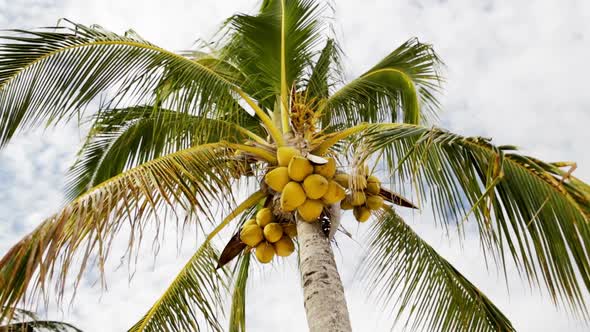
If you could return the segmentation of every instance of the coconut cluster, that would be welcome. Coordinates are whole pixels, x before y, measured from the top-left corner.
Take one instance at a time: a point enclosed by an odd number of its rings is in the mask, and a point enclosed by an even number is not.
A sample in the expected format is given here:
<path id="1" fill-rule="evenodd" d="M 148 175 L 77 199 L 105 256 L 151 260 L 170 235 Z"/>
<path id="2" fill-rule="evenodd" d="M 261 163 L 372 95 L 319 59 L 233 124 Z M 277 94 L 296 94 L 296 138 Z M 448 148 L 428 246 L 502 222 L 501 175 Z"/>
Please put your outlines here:
<path id="1" fill-rule="evenodd" d="M 326 206 L 341 202 L 346 196 L 345 188 L 333 179 L 336 172 L 336 161 L 332 157 L 326 158 L 327 162 L 322 164 L 314 164 L 307 158 L 301 155 L 300 151 L 292 147 L 279 147 L 277 151 L 278 166 L 267 173 L 264 180 L 270 188 L 280 194 L 280 207 L 283 212 L 297 212 L 301 219 L 307 222 L 314 222 L 318 220 Z"/>
<path id="2" fill-rule="evenodd" d="M 365 166 L 360 174 L 351 175 L 344 173 L 340 173 L 335 176 L 334 180 L 344 187 L 350 190 L 349 192 L 341 203 L 340 205 L 342 210 L 353 210 L 353 213 L 357 221 L 364 222 L 370 218 L 372 211 L 380 209 L 384 205 L 384 200 L 380 195 L 381 187 L 381 183 L 377 177 L 368 174 L 368 168 Z"/>
<path id="3" fill-rule="evenodd" d="M 352 210 L 357 221 L 364 222 L 370 218 L 372 211 L 380 209 L 383 205 L 384 201 L 380 194 L 381 184 L 378 178 L 370 174 L 366 165 L 352 175 L 337 171 L 335 158 L 329 157 L 324 158 L 311 155 L 304 157 L 299 150 L 293 147 L 279 147 L 277 151 L 277 165 L 265 174 L 264 181 L 271 190 L 269 198 L 275 197 L 271 204 L 257 211 L 255 218 L 244 223 L 240 232 L 240 240 L 248 246 L 250 251 L 254 247 L 257 259 L 262 263 L 269 263 L 275 255 L 283 257 L 291 255 L 295 249 L 293 239 L 297 234 L 296 226 L 290 217 L 286 217 L 280 213 L 287 214 L 297 213 L 301 220 L 311 223 L 318 221 L 326 207 L 335 204 L 339 204 L 343 210 Z M 276 210 L 280 204 L 280 212 Z"/>
<path id="4" fill-rule="evenodd" d="M 275 255 L 283 257 L 286 257 L 292 254 L 295 248 L 292 239 L 297 233 L 295 224 L 289 223 L 281 223 L 275 222 L 271 209 L 267 208 L 261 208 L 256 214 L 255 219 L 251 219 L 244 223 L 240 232 L 240 240 L 251 248 L 255 248 L 255 254 L 258 260 L 262 263 L 269 263 Z"/>

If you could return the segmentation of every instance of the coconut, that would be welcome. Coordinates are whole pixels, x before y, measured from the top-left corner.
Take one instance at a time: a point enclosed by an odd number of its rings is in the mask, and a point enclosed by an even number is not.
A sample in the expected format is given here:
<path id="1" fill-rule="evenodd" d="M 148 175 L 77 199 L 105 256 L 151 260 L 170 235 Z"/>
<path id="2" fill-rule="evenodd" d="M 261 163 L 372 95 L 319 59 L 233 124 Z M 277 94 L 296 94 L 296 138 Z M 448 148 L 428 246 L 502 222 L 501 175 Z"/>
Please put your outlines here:
<path id="1" fill-rule="evenodd" d="M 305 202 L 306 198 L 305 192 L 300 184 L 296 182 L 291 181 L 285 186 L 281 195 L 280 203 L 282 211 L 288 212 L 293 211 L 299 206 Z"/>
<path id="2" fill-rule="evenodd" d="M 277 255 L 282 257 L 286 257 L 290 255 L 294 251 L 295 247 L 293 242 L 290 237 L 284 235 L 281 239 L 273 244 Z"/>
<path id="3" fill-rule="evenodd" d="M 329 181 L 329 186 L 327 191 L 322 198 L 322 200 L 326 205 L 334 204 L 341 201 L 341 200 L 345 198 L 346 194 L 345 189 L 340 185 L 336 182 L 332 180 L 333 181 Z"/>
<path id="4" fill-rule="evenodd" d="M 333 179 L 335 181 L 339 184 L 344 188 L 349 188 L 350 184 L 350 175 L 345 173 L 338 173 L 340 174 L 336 174 Z"/>
<path id="5" fill-rule="evenodd" d="M 340 206 L 342 210 L 352 210 L 353 208 L 353 206 L 350 201 L 350 197 L 349 196 L 347 197 L 341 201 Z"/>
<path id="6" fill-rule="evenodd" d="M 354 208 L 353 213 L 357 221 L 362 222 L 364 222 L 368 220 L 371 214 L 370 210 L 366 207 L 362 206 L 357 206 L 355 207 Z"/>
<path id="7" fill-rule="evenodd" d="M 367 179 L 367 186 L 366 191 L 371 194 L 375 195 L 379 195 L 380 191 L 381 183 L 377 177 L 373 176 L 369 176 Z"/>
<path id="8" fill-rule="evenodd" d="M 366 201 L 366 195 L 361 191 L 356 191 L 351 194 L 351 205 L 355 206 L 359 206 L 364 204 Z"/>
<path id="9" fill-rule="evenodd" d="M 369 209 L 373 210 L 377 210 L 381 208 L 383 205 L 384 201 L 382 197 L 374 195 L 369 195 L 366 200 L 366 205 Z"/>
<path id="10" fill-rule="evenodd" d="M 282 225 L 283 229 L 283 233 L 288 235 L 289 237 L 293 238 L 297 236 L 297 229 L 295 224 L 291 223 L 285 223 L 283 224 Z"/>
<path id="11" fill-rule="evenodd" d="M 271 209 L 267 208 L 261 208 L 256 214 L 256 221 L 259 226 L 263 228 L 268 224 L 272 222 L 274 218 Z"/>
<path id="12" fill-rule="evenodd" d="M 281 238 L 283 234 L 283 230 L 282 226 L 278 223 L 268 223 L 264 228 L 263 234 L 267 241 L 273 243 L 277 241 Z"/>
<path id="13" fill-rule="evenodd" d="M 275 250 L 273 245 L 267 242 L 261 242 L 260 244 L 256 246 L 256 249 L 255 254 L 257 258 L 260 262 L 265 264 L 270 262 L 273 258 L 275 254 Z"/>
<path id="14" fill-rule="evenodd" d="M 268 172 L 265 176 L 265 183 L 272 189 L 278 192 L 282 192 L 285 186 L 290 180 L 288 173 L 288 167 L 278 167 Z"/>
<path id="15" fill-rule="evenodd" d="M 323 210 L 324 204 L 319 200 L 307 199 L 302 205 L 297 208 L 298 213 L 303 220 L 307 222 L 313 222 L 317 220 L 320 216 Z"/>
<path id="16" fill-rule="evenodd" d="M 334 175 L 336 171 L 336 162 L 334 158 L 330 157 L 329 158 L 325 158 L 329 161 L 325 164 L 321 165 L 315 165 L 314 168 L 314 173 L 321 175 L 328 179 L 332 178 Z"/>
<path id="17" fill-rule="evenodd" d="M 313 199 L 318 199 L 322 197 L 327 191 L 329 186 L 328 180 L 324 176 L 317 174 L 311 174 L 305 178 L 303 184 L 303 188 L 308 198 Z"/>
<path id="18" fill-rule="evenodd" d="M 288 166 L 288 173 L 290 178 L 294 181 L 300 182 L 304 180 L 308 175 L 312 174 L 314 169 L 310 161 L 306 158 L 299 156 L 294 156 Z"/>
<path id="19" fill-rule="evenodd" d="M 244 243 L 251 247 L 255 247 L 257 245 L 263 240 L 263 232 L 261 228 L 257 225 L 250 225 L 243 227 L 240 233 L 240 240 Z"/>
<path id="20" fill-rule="evenodd" d="M 242 227 L 245 227 L 251 225 L 258 225 L 256 219 L 250 219 L 244 223 Z"/>
<path id="21" fill-rule="evenodd" d="M 300 156 L 300 152 L 296 148 L 287 146 L 283 147 L 279 147 L 277 150 L 277 158 L 279 166 L 288 166 L 291 160 L 294 156 Z"/>

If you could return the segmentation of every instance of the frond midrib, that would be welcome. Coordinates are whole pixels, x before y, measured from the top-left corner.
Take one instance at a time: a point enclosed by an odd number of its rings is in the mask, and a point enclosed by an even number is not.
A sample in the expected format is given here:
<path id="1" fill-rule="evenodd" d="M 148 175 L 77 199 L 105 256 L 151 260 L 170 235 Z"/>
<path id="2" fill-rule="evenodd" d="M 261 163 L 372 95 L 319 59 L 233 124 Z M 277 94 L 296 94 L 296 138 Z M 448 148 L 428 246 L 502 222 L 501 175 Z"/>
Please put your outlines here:
<path id="1" fill-rule="evenodd" d="M 556 180 L 552 177 L 542 177 L 538 174 L 533 172 L 529 169 L 518 162 L 517 162 L 511 154 L 505 154 L 503 158 L 507 160 L 513 165 L 518 166 L 518 168 L 524 170 L 534 178 L 546 180 L 545 181 L 541 181 L 551 188 L 558 194 L 565 197 L 576 209 L 586 220 L 590 217 L 583 211 L 579 205 L 567 191 L 568 190 L 560 190 L 560 188 L 563 189 L 563 188 L 553 182 Z M 484 144 L 479 144 L 475 142 L 468 140 L 462 140 L 462 142 L 481 148 L 496 154 L 494 151 Z M 535 163 L 532 160 L 531 163 Z"/>
<path id="2" fill-rule="evenodd" d="M 75 204 L 93 194 L 98 191 L 102 188 L 122 178 L 124 178 L 129 175 L 127 174 L 141 172 L 142 169 L 159 162 L 163 159 L 167 159 L 172 158 L 175 156 L 180 155 L 191 152 L 195 152 L 200 150 L 204 150 L 211 149 L 217 147 L 224 147 L 227 145 L 223 143 L 209 143 L 185 149 L 169 154 L 163 156 L 146 162 L 141 164 L 134 168 L 130 169 L 115 176 L 91 188 L 73 201 L 69 204 Z"/>
<path id="3" fill-rule="evenodd" d="M 285 14 L 286 16 L 285 7 L 285 0 L 280 0 L 281 10 L 281 55 L 280 53 L 281 61 L 280 60 L 281 68 L 281 106 L 282 104 L 281 113 L 281 123 L 283 135 L 289 131 L 289 120 L 288 97 L 288 91 L 286 73 L 286 53 L 285 46 L 286 48 L 285 35 Z"/>
<path id="4" fill-rule="evenodd" d="M 383 72 L 393 72 L 399 74 L 412 90 L 415 94 L 415 87 L 409 75 L 401 70 L 391 67 L 386 67 L 388 68 L 383 68 L 372 70 L 351 81 L 345 85 L 340 89 L 330 96 L 327 101 L 327 105 L 332 100 L 342 93 L 351 85 L 357 82 L 376 74 Z"/>
<path id="5" fill-rule="evenodd" d="M 561 196 L 565 197 L 570 203 L 574 205 L 576 209 L 584 218 L 584 219 L 588 220 L 588 217 L 585 212 L 581 209 L 579 205 L 572 197 L 569 193 L 560 191 L 557 187 L 546 181 L 540 181 L 543 183 Z M 423 129 L 429 131 L 430 129 L 426 127 L 418 125 L 405 123 L 393 123 L 389 124 L 376 124 L 370 127 L 377 128 L 381 127 L 386 129 L 390 128 L 403 127 L 410 127 L 418 129 Z M 522 165 L 512 158 L 510 154 L 506 154 L 504 159 L 509 161 L 512 165 L 516 166 L 520 169 L 524 170 L 528 173 L 534 178 L 541 179 L 546 179 L 543 177 L 541 177 L 537 174 L 531 171 Z M 457 135 L 462 138 L 460 144 L 464 144 L 471 145 L 475 147 L 480 149 L 484 149 L 489 152 L 493 154 L 498 154 L 494 151 L 488 146 L 484 144 L 478 144 L 478 143 L 464 138 L 469 138 L 463 136 Z"/>
<path id="6" fill-rule="evenodd" d="M 209 68 L 187 58 L 157 46 L 139 42 L 129 41 L 92 41 L 60 48 L 47 53 L 27 64 L 6 79 L 0 86 L 0 91 L 24 71 L 38 63 L 48 58 L 57 54 L 75 49 L 94 46 L 101 46 L 118 45 L 135 47 L 158 52 L 174 57 L 188 63 L 196 65 L 221 79 L 228 84 L 233 85 L 233 84 L 223 77 Z"/>

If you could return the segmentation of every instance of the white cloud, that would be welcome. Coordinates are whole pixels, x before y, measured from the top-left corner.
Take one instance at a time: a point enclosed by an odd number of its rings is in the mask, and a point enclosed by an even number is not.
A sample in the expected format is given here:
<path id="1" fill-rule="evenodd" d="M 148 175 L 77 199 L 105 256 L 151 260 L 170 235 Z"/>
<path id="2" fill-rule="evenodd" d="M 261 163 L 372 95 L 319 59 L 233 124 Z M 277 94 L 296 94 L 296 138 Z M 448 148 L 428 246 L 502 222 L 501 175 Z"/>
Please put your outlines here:
<path id="1" fill-rule="evenodd" d="M 590 75 L 590 69 L 585 62 L 590 56 L 590 1 L 510 1 L 506 0 L 472 1 L 383 1 L 337 1 L 336 26 L 343 43 L 349 77 L 359 74 L 406 39 L 415 36 L 434 45 L 448 66 L 442 124 L 458 133 L 494 137 L 496 143 L 520 145 L 526 152 L 547 160 L 575 160 L 580 165 L 576 175 L 590 181 L 590 154 L 587 147 L 590 137 L 587 125 L 590 121 L 590 99 L 585 82 Z M 187 49 L 196 38 L 210 38 L 224 18 L 238 11 L 256 10 L 256 1 L 147 1 L 93 0 L 83 1 L 0 0 L 0 28 L 26 28 L 54 24 L 61 16 L 87 24 L 96 23 L 119 33 L 131 27 L 147 39 L 171 49 Z M 5 252 L 11 244 L 57 208 L 62 200 L 61 187 L 64 172 L 74 156 L 80 135 L 71 127 L 42 135 L 38 132 L 20 137 L 0 152 L 0 251 Z M 116 259 L 109 265 L 109 292 L 102 294 L 89 277 L 81 287 L 73 307 L 62 316 L 52 311 L 52 316 L 65 318 L 87 331 L 122 331 L 133 324 L 167 286 L 195 248 L 189 235 L 181 252 L 177 254 L 172 237 L 162 251 L 155 266 L 147 248 L 134 279 L 129 286 L 126 268 L 114 271 Z M 513 320 L 519 331 L 583 331 L 584 327 L 553 308 L 547 295 L 541 297 L 515 276 L 510 277 L 511 286 L 509 295 L 501 276 L 486 271 L 477 239 L 468 236 L 461 249 L 455 237 L 446 238 L 441 229 L 434 229 L 430 214 L 420 216 L 406 215 L 412 226 L 492 299 Z M 281 266 L 256 268 L 249 287 L 248 326 L 250 331 L 301 331 L 307 328 L 295 260 L 291 259 Z M 335 250 L 344 281 L 355 331 L 389 331 L 388 313 L 379 314 L 372 303 L 365 301 L 362 285 L 354 280 L 354 269 L 363 249 L 351 241 L 340 237 L 340 250 Z M 350 229 L 357 230 L 353 220 L 345 220 Z M 124 243 L 117 243 L 117 250 L 122 250 Z"/>

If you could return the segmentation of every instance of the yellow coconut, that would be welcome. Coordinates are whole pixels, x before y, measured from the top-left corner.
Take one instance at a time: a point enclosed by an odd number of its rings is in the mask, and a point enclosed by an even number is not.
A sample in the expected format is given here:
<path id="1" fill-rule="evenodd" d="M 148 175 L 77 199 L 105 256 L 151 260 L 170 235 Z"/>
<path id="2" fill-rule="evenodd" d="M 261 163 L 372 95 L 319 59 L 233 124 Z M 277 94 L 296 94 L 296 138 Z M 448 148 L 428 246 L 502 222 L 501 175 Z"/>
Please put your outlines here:
<path id="1" fill-rule="evenodd" d="M 305 202 L 306 198 L 305 192 L 300 184 L 296 182 L 290 181 L 284 188 L 281 195 L 281 198 L 280 202 L 282 211 L 288 212 L 293 211 L 299 206 Z"/>
<path id="2" fill-rule="evenodd" d="M 251 225 L 258 225 L 256 219 L 251 219 L 247 221 L 243 224 L 242 228 L 243 227 L 245 227 Z"/>
<path id="3" fill-rule="evenodd" d="M 318 199 L 322 197 L 328 190 L 329 186 L 328 180 L 324 176 L 317 174 L 311 174 L 305 178 L 303 184 L 303 188 L 308 198 L 313 199 Z"/>
<path id="4" fill-rule="evenodd" d="M 267 208 L 262 208 L 257 212 L 256 217 L 256 221 L 259 226 L 263 228 L 268 224 L 272 222 L 274 218 L 271 209 Z"/>
<path id="5" fill-rule="evenodd" d="M 307 158 L 299 156 L 294 156 L 288 166 L 288 173 L 290 178 L 294 181 L 300 182 L 304 180 L 307 176 L 313 173 L 313 167 L 311 163 Z"/>
<path id="6" fill-rule="evenodd" d="M 255 254 L 258 260 L 262 263 L 269 263 L 273 258 L 275 254 L 275 250 L 273 245 L 269 243 L 264 241 L 259 244 L 256 248 Z"/>
<path id="7" fill-rule="evenodd" d="M 282 224 L 284 234 L 288 235 L 289 237 L 293 238 L 297 236 L 297 229 L 295 224 L 291 223 L 286 223 Z"/>
<path id="8" fill-rule="evenodd" d="M 320 216 L 323 210 L 324 204 L 319 200 L 307 199 L 302 205 L 297 208 L 297 210 L 302 219 L 307 222 L 315 222 Z"/>
<path id="9" fill-rule="evenodd" d="M 338 173 L 340 174 L 336 174 L 333 179 L 335 181 L 339 184 L 344 188 L 349 188 L 350 184 L 349 182 L 350 180 L 350 175 L 345 173 Z"/>
<path id="10" fill-rule="evenodd" d="M 332 180 L 333 181 L 329 181 L 329 186 L 327 191 L 322 198 L 322 201 L 326 204 L 334 204 L 339 202 L 343 199 L 345 198 L 346 194 L 345 189 L 340 185 L 336 182 Z"/>
<path id="11" fill-rule="evenodd" d="M 257 225 L 249 225 L 243 227 L 240 233 L 240 240 L 244 243 L 251 247 L 254 247 L 260 243 L 263 239 L 263 232 L 261 228 Z"/>
<path id="12" fill-rule="evenodd" d="M 288 173 L 288 167 L 278 167 L 268 172 L 265 176 L 265 183 L 272 189 L 278 192 L 282 192 L 285 186 L 290 180 Z"/>
<path id="13" fill-rule="evenodd" d="M 336 171 L 336 162 L 334 158 L 330 157 L 327 158 L 328 162 L 328 163 L 321 165 L 315 165 L 314 168 L 314 173 L 319 174 L 323 176 L 328 179 L 332 178 L 334 175 Z"/>
<path id="14" fill-rule="evenodd" d="M 377 210 L 381 208 L 383 205 L 384 201 L 382 197 L 374 195 L 369 195 L 366 200 L 366 205 L 369 209 L 373 210 Z"/>
<path id="15" fill-rule="evenodd" d="M 367 186 L 366 190 L 369 194 L 378 195 L 379 195 L 380 191 L 381 183 L 377 177 L 373 176 L 369 176 L 367 179 Z"/>
<path id="16" fill-rule="evenodd" d="M 355 189 L 356 190 L 364 190 L 367 186 L 367 181 L 365 176 L 363 175 L 357 175 L 359 174 L 352 176 L 351 183 L 351 188 Z"/>
<path id="17" fill-rule="evenodd" d="M 293 242 L 290 237 L 286 236 L 283 236 L 280 240 L 274 243 L 274 247 L 277 255 L 282 257 L 286 257 L 290 255 L 294 251 L 295 247 Z"/>
<path id="18" fill-rule="evenodd" d="M 362 222 L 364 222 L 368 220 L 371 214 L 370 210 L 366 207 L 362 206 L 357 206 L 355 207 L 354 208 L 353 213 L 357 221 Z"/>
<path id="19" fill-rule="evenodd" d="M 283 147 L 279 147 L 277 150 L 277 158 L 279 166 L 288 166 L 291 160 L 294 156 L 300 156 L 300 152 L 296 148 L 287 146 Z"/>
<path id="20" fill-rule="evenodd" d="M 342 200 L 340 206 L 342 210 L 352 210 L 353 208 L 353 206 L 350 201 L 349 197 L 346 197 L 346 198 Z"/>
<path id="21" fill-rule="evenodd" d="M 354 206 L 358 206 L 363 205 L 366 201 L 366 195 L 361 191 L 356 191 L 351 194 L 351 198 L 350 200 L 352 205 Z"/>
<path id="22" fill-rule="evenodd" d="M 263 230 L 264 236 L 267 241 L 273 243 L 279 240 L 283 235 L 283 230 L 282 226 L 278 223 L 268 223 L 264 228 L 264 232 Z"/>

